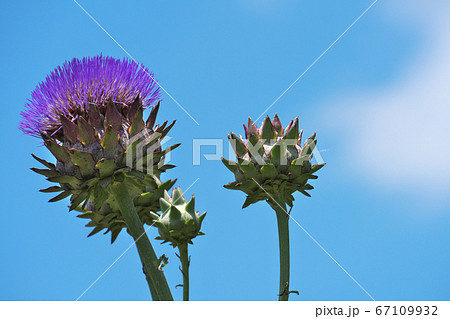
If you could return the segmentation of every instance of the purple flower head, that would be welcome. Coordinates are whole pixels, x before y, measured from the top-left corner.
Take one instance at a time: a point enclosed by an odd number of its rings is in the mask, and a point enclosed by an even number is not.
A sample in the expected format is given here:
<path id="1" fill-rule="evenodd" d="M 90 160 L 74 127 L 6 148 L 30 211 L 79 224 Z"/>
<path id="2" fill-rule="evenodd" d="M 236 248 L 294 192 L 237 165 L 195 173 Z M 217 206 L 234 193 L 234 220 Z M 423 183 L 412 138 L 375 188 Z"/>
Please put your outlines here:
<path id="1" fill-rule="evenodd" d="M 18 127 L 27 135 L 39 137 L 42 132 L 51 133 L 57 131 L 61 127 L 60 114 L 71 120 L 76 119 L 78 114 L 85 113 L 87 104 L 92 104 L 99 108 L 103 107 L 111 100 L 127 108 L 135 99 L 138 94 L 144 107 L 153 106 L 161 97 L 161 92 L 153 73 L 149 73 L 148 69 L 137 63 L 124 58 L 123 60 L 98 55 L 98 56 L 79 59 L 75 58 L 71 61 L 59 66 L 46 77 L 45 81 L 40 83 L 31 94 L 31 99 L 25 104 L 25 110 L 21 114 L 23 119 Z"/>

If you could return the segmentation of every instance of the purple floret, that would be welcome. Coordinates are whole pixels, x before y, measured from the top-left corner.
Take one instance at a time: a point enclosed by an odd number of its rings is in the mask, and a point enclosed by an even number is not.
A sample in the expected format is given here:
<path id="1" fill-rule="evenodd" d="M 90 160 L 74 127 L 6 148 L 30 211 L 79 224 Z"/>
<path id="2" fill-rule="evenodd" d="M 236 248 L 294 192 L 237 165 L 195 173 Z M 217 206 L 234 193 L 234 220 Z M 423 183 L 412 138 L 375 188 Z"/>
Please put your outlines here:
<path id="1" fill-rule="evenodd" d="M 148 69 L 137 63 L 124 58 L 123 60 L 98 55 L 98 56 L 79 59 L 75 58 L 71 61 L 59 66 L 46 77 L 45 81 L 40 83 L 31 94 L 31 97 L 25 105 L 25 110 L 21 114 L 23 119 L 18 127 L 27 135 L 39 137 L 41 132 L 54 131 L 56 127 L 60 126 L 60 114 L 70 118 L 75 118 L 78 113 L 86 111 L 87 103 L 102 107 L 111 100 L 124 106 L 130 105 L 138 94 L 145 108 L 151 106 L 161 99 L 161 92 L 153 73 L 149 73 Z"/>

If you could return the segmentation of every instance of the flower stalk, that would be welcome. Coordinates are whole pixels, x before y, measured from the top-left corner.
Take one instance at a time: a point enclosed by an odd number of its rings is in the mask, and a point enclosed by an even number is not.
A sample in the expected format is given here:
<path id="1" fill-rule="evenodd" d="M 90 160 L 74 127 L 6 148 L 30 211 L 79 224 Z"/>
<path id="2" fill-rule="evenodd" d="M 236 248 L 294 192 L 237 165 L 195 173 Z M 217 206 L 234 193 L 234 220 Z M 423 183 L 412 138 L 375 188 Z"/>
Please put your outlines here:
<path id="1" fill-rule="evenodd" d="M 140 220 L 125 183 L 117 183 L 112 189 L 125 222 L 131 235 L 135 241 L 146 275 L 150 290 L 155 300 L 168 301 L 173 301 L 173 298 L 163 272 L 159 268 L 159 261 L 147 236 L 142 223 Z"/>
<path id="2" fill-rule="evenodd" d="M 284 202 L 278 197 L 271 200 L 270 204 L 276 213 L 278 227 L 279 243 L 280 264 L 280 268 L 279 297 L 278 301 L 288 301 L 289 297 L 290 266 L 290 256 L 289 233 L 289 215 L 286 210 L 286 206 Z"/>
<path id="3" fill-rule="evenodd" d="M 182 265 L 181 270 L 183 277 L 183 301 L 189 301 L 189 266 L 190 262 L 188 254 L 188 243 L 185 243 L 178 246 L 179 250 L 179 255 L 181 262 Z"/>

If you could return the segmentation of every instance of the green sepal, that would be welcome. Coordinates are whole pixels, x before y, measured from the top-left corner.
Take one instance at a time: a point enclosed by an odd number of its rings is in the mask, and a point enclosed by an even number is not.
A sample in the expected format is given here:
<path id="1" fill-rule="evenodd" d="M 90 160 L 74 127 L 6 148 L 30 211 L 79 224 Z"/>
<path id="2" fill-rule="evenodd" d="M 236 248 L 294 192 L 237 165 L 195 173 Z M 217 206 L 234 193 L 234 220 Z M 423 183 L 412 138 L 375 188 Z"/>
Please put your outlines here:
<path id="1" fill-rule="evenodd" d="M 49 169 L 43 169 L 33 168 L 29 168 L 33 171 L 37 173 L 46 177 L 53 177 L 60 176 L 60 173 L 58 171 Z"/>
<path id="2" fill-rule="evenodd" d="M 77 119 L 78 128 L 79 130 L 78 134 L 78 138 L 84 146 L 90 145 L 96 142 L 96 132 L 93 126 L 88 122 L 81 116 Z"/>
<path id="3" fill-rule="evenodd" d="M 114 227 L 110 229 L 111 233 L 111 244 L 113 244 L 117 238 L 120 233 L 122 229 L 121 227 Z"/>
<path id="4" fill-rule="evenodd" d="M 88 235 L 87 237 L 90 237 L 103 230 L 105 228 L 101 226 L 96 226 Z"/>
<path id="5" fill-rule="evenodd" d="M 311 195 L 304 190 L 303 189 L 299 189 L 299 191 L 303 194 L 308 197 L 311 197 Z"/>
<path id="6" fill-rule="evenodd" d="M 74 176 L 64 175 L 63 176 L 59 176 L 48 178 L 47 180 L 52 182 L 56 182 L 62 184 L 67 184 L 71 186 L 74 189 L 78 188 L 82 183 L 83 182 Z"/>
<path id="7" fill-rule="evenodd" d="M 160 101 L 158 101 L 156 105 L 153 106 L 149 116 L 146 122 L 146 124 L 147 128 L 151 129 L 154 125 L 156 120 L 156 118 L 160 105 Z"/>
<path id="8" fill-rule="evenodd" d="M 232 132 L 229 136 L 228 134 L 228 138 L 232 147 L 235 152 L 236 156 L 239 158 L 244 156 L 247 152 L 247 148 L 244 142 L 238 137 L 233 133 Z"/>
<path id="9" fill-rule="evenodd" d="M 104 135 L 101 140 L 101 145 L 104 151 L 104 156 L 107 158 L 114 158 L 117 151 L 117 149 L 119 145 L 120 137 L 119 135 L 110 124 L 106 129 Z"/>
<path id="10" fill-rule="evenodd" d="M 140 108 L 142 108 L 140 101 L 140 94 L 138 93 L 134 100 L 128 107 L 127 117 L 129 122 L 132 123 L 133 119 L 135 118 L 136 114 Z"/>
<path id="11" fill-rule="evenodd" d="M 191 213 L 195 213 L 195 197 L 193 194 L 190 200 L 187 204 L 185 208 L 186 212 Z"/>
<path id="12" fill-rule="evenodd" d="M 123 121 L 121 113 L 118 110 L 115 104 L 111 101 L 109 101 L 106 107 L 105 122 L 106 126 L 110 125 L 117 131 L 121 129 L 122 127 L 122 123 Z"/>
<path id="13" fill-rule="evenodd" d="M 280 136 L 282 135 L 284 130 L 280 120 L 277 114 L 276 113 L 273 119 L 272 124 L 272 125 L 275 131 L 277 132 L 278 136 Z"/>
<path id="14" fill-rule="evenodd" d="M 44 160 L 38 157 L 34 154 L 32 152 L 32 157 L 45 166 L 50 169 L 55 170 L 56 168 L 56 166 L 55 165 Z"/>
<path id="15" fill-rule="evenodd" d="M 275 177 L 279 174 L 278 173 L 274 165 L 275 164 L 269 163 L 264 165 L 263 165 L 260 170 L 263 178 L 263 180 L 277 178 Z"/>
<path id="16" fill-rule="evenodd" d="M 49 188 L 38 190 L 41 192 L 47 193 L 56 192 L 64 191 L 64 189 L 58 186 L 50 186 L 52 187 L 47 187 Z"/>
<path id="17" fill-rule="evenodd" d="M 73 191 L 67 190 L 61 193 L 49 200 L 49 202 L 56 202 L 65 198 L 71 195 Z"/>
<path id="18" fill-rule="evenodd" d="M 95 165 L 95 169 L 98 171 L 98 175 L 100 178 L 104 178 L 113 175 L 117 166 L 114 160 L 112 159 L 102 159 Z"/>
<path id="19" fill-rule="evenodd" d="M 299 136 L 299 124 L 298 117 L 296 117 L 292 125 L 290 126 L 289 131 L 286 132 L 284 139 L 297 141 Z"/>
<path id="20" fill-rule="evenodd" d="M 70 161 L 70 156 L 66 147 L 60 145 L 55 142 L 55 141 L 46 139 L 44 142 L 45 145 L 54 156 L 59 161 L 66 163 Z"/>
<path id="21" fill-rule="evenodd" d="M 276 132 L 268 115 L 266 117 L 263 122 L 260 130 L 261 132 L 261 139 L 265 141 L 267 141 L 274 140 L 276 137 Z"/>
<path id="22" fill-rule="evenodd" d="M 95 162 L 91 154 L 86 152 L 79 151 L 74 149 L 69 150 L 69 151 L 72 161 L 72 163 L 79 167 L 81 173 L 84 178 L 89 177 L 94 175 L 95 173 L 94 169 L 95 167 Z"/>
<path id="23" fill-rule="evenodd" d="M 73 196 L 71 199 L 71 204 L 69 208 L 69 211 L 71 211 L 75 209 L 75 207 L 79 206 L 83 201 L 87 201 L 89 198 L 89 191 L 85 190 L 83 191 L 77 195 L 73 195 Z M 84 205 L 81 207 L 84 208 Z"/>
<path id="24" fill-rule="evenodd" d="M 137 111 L 137 112 L 133 120 L 133 121 L 128 130 L 130 136 L 133 136 L 143 131 L 145 125 L 143 119 L 143 109 L 141 106 Z"/>
<path id="25" fill-rule="evenodd" d="M 233 190 L 240 190 L 240 187 L 241 183 L 235 182 L 231 182 L 227 184 L 222 187 Z"/>
<path id="26" fill-rule="evenodd" d="M 61 113 L 60 117 L 60 121 L 63 129 L 64 137 L 68 139 L 72 144 L 76 143 L 78 140 L 78 129 L 77 125 L 63 115 Z"/>
<path id="27" fill-rule="evenodd" d="M 221 157 L 221 159 L 223 163 L 231 172 L 236 173 L 238 169 L 237 163 L 233 161 L 226 159 L 223 157 Z"/>
<path id="28" fill-rule="evenodd" d="M 316 133 L 313 133 L 313 134 L 305 143 L 302 150 L 301 154 L 302 156 L 306 155 L 310 155 L 313 151 L 316 145 L 317 141 L 314 140 L 316 135 Z"/>
<path id="29" fill-rule="evenodd" d="M 317 164 L 312 166 L 311 171 L 311 173 L 315 173 L 316 172 L 320 169 L 325 166 L 325 163 L 321 163 L 323 164 Z"/>
<path id="30" fill-rule="evenodd" d="M 88 212 L 87 212 L 77 215 L 78 218 L 89 219 L 93 219 L 93 218 L 95 215 L 96 214 L 90 211 Z"/>
<path id="31" fill-rule="evenodd" d="M 164 198 L 160 198 L 160 205 L 161 211 L 163 214 L 168 212 L 170 209 L 172 205 L 165 199 Z M 164 192 L 167 193 L 167 191 Z"/>
<path id="32" fill-rule="evenodd" d="M 241 159 L 238 160 L 239 166 L 239 167 L 242 171 L 247 179 L 254 179 L 259 182 L 260 180 L 261 182 L 261 175 L 258 171 L 254 165 L 254 164 L 247 160 Z"/>

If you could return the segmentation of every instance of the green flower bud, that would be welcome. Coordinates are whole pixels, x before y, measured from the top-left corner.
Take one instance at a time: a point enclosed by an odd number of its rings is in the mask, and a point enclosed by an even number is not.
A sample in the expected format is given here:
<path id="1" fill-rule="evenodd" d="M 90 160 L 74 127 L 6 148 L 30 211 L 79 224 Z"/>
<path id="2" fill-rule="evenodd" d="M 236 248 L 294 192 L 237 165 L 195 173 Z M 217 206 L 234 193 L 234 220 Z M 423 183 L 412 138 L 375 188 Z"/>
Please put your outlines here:
<path id="1" fill-rule="evenodd" d="M 309 197 L 307 190 L 312 190 L 314 186 L 308 185 L 308 180 L 318 178 L 313 174 L 326 164 L 311 165 L 312 153 L 317 143 L 315 132 L 301 147 L 302 132 L 299 128 L 298 117 L 294 120 L 284 129 L 277 115 L 272 120 L 267 116 L 259 129 L 249 117 L 248 126 L 244 125 L 246 141 L 232 133 L 228 137 L 237 157 L 237 162 L 222 158 L 222 161 L 228 169 L 234 173 L 236 181 L 223 186 L 228 189 L 240 190 L 248 194 L 243 208 L 262 200 L 270 201 L 272 197 L 280 198 L 292 208 L 294 199 L 292 195 L 296 190 Z"/>
<path id="2" fill-rule="evenodd" d="M 206 212 L 199 216 L 199 211 L 195 211 L 195 197 L 193 195 L 189 202 L 187 202 L 180 188 L 174 188 L 170 197 L 167 191 L 164 191 L 164 198 L 160 198 L 161 215 L 154 224 L 158 227 L 160 236 L 156 237 L 164 242 L 169 242 L 172 246 L 176 247 L 180 245 L 188 243 L 193 244 L 192 239 L 199 235 L 204 235 L 200 230 L 202 222 L 206 214 Z"/>

